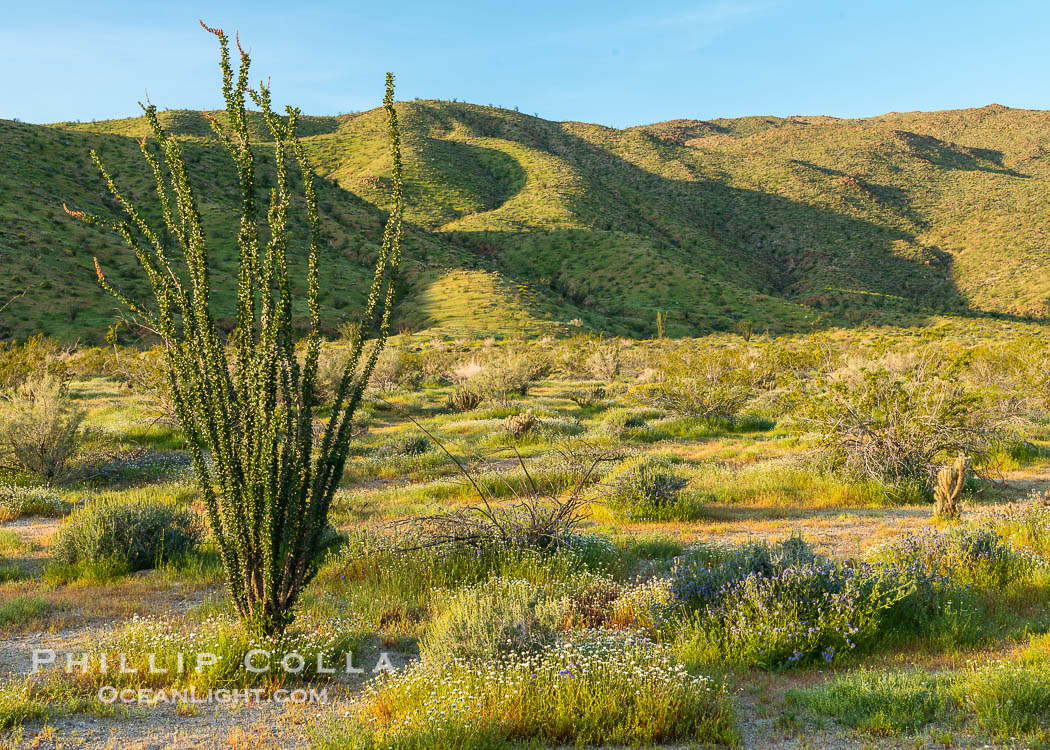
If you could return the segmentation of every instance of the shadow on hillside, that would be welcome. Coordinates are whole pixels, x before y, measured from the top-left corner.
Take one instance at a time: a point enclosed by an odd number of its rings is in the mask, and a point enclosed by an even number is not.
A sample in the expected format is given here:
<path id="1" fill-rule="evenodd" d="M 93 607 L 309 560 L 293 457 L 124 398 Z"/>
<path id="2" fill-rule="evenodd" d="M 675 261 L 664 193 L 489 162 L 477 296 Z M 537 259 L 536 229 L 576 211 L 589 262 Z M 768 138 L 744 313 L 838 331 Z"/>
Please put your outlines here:
<path id="1" fill-rule="evenodd" d="M 523 145 L 556 153 L 578 170 L 585 188 L 570 198 L 570 209 L 596 229 L 453 232 L 450 237 L 469 247 L 494 246 L 493 263 L 513 276 L 544 280 L 551 291 L 576 304 L 595 301 L 598 292 L 583 276 L 611 269 L 631 282 L 652 286 L 651 309 L 634 311 L 650 321 L 632 326 L 640 333 L 648 333 L 657 310 L 687 311 L 696 301 L 668 298 L 660 273 L 694 274 L 707 280 L 709 286 L 733 286 L 753 296 L 756 304 L 804 306 L 816 311 L 815 320 L 765 320 L 781 330 L 882 322 L 904 325 L 921 325 L 937 312 L 988 317 L 987 313 L 970 309 L 951 278 L 951 255 L 918 242 L 919 218 L 909 212 L 901 190 L 862 181 L 856 187 L 893 210 L 902 218 L 898 225 L 878 223 L 757 190 L 735 187 L 711 180 L 672 179 L 645 169 L 582 138 L 524 116 L 510 122 L 480 110 L 457 110 L 464 125 L 481 134 L 515 140 Z M 633 258 L 631 268 L 581 267 L 575 255 L 621 232 L 643 237 L 648 251 Z M 933 158 L 953 159 L 954 168 L 982 167 L 975 158 L 922 141 L 918 144 Z M 729 319 L 755 316 L 753 309 L 738 311 L 720 309 L 715 317 Z M 617 299 L 608 299 L 599 313 L 624 316 Z M 711 315 L 695 316 L 700 329 L 711 326 Z M 558 259 L 552 248 L 569 249 Z M 537 265 L 526 274 L 528 263 Z"/>
<path id="2" fill-rule="evenodd" d="M 1002 165 L 1004 156 L 1002 152 L 991 149 L 964 147 L 949 143 L 929 135 L 919 134 L 909 131 L 898 130 L 893 133 L 906 147 L 912 155 L 922 159 L 941 169 L 963 171 L 982 171 L 1016 177 L 1027 178 L 1027 176 Z"/>
<path id="3" fill-rule="evenodd" d="M 423 139 L 425 146 L 425 153 L 432 165 L 437 164 L 448 167 L 441 172 L 441 179 L 433 180 L 430 184 L 440 185 L 446 204 L 441 216 L 432 227 L 478 212 L 477 208 L 455 208 L 447 204 L 450 189 L 481 197 L 480 211 L 491 211 L 513 198 L 525 185 L 526 173 L 518 161 L 510 155 L 498 150 L 464 142 L 427 137 Z M 410 188 L 425 189 L 412 183 L 423 182 L 431 175 L 418 175 L 424 180 L 416 180 L 410 173 L 406 181 Z"/>

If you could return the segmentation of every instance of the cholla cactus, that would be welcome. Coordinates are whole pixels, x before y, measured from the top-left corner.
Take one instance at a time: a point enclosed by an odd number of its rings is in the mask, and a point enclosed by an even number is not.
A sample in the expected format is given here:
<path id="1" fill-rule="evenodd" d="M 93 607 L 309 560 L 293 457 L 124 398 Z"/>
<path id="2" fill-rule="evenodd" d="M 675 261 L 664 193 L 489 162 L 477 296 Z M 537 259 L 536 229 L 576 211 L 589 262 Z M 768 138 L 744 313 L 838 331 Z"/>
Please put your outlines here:
<path id="1" fill-rule="evenodd" d="M 227 108 L 227 123 L 208 117 L 220 142 L 237 167 L 242 204 L 238 236 L 240 268 L 237 290 L 237 328 L 226 342 L 219 334 L 212 313 L 208 247 L 179 141 L 162 131 L 154 105 L 143 106 L 147 122 L 160 147 L 160 159 L 144 138 L 140 149 L 153 170 L 167 234 L 176 239 L 184 262 L 173 266 L 163 241 L 116 185 L 94 151 L 91 155 L 126 216 L 116 222 L 74 211 L 69 212 L 91 224 L 117 230 L 135 253 L 151 283 L 156 308 L 136 302 L 110 284 L 95 260 L 100 283 L 163 338 L 167 375 L 177 418 L 188 439 L 208 520 L 221 554 L 228 590 L 239 615 L 251 628 L 272 635 L 284 631 L 301 590 L 315 574 L 326 531 L 329 507 L 348 457 L 352 419 L 387 337 L 402 237 L 402 173 L 392 74 L 387 75 L 384 105 L 388 114 L 394 208 L 388 220 L 364 314 L 364 328 L 355 339 L 335 391 L 330 420 L 316 439 L 312 428 L 319 347 L 318 267 L 321 237 L 312 172 L 295 129 L 301 112 L 288 106 L 286 121 L 271 110 L 269 87 L 248 88 L 249 57 L 237 42 L 241 65 L 235 77 L 226 34 L 200 23 L 220 40 L 222 88 Z M 307 304 L 310 324 L 302 363 L 297 357 L 288 271 L 288 214 L 292 201 L 287 157 L 293 157 L 301 176 L 309 228 Z M 258 106 L 275 142 L 276 188 L 271 190 L 266 232 L 259 229 L 246 94 Z"/>
<path id="2" fill-rule="evenodd" d="M 533 411 L 530 409 L 524 412 L 507 416 L 503 422 L 503 427 L 507 432 L 516 437 L 520 437 L 530 433 L 539 425 L 539 420 Z"/>
<path id="3" fill-rule="evenodd" d="M 937 485 L 934 491 L 935 501 L 935 512 L 938 517 L 949 519 L 955 519 L 959 517 L 960 511 L 958 502 L 963 488 L 971 468 L 971 461 L 968 456 L 960 455 L 954 463 L 941 469 L 937 476 Z"/>

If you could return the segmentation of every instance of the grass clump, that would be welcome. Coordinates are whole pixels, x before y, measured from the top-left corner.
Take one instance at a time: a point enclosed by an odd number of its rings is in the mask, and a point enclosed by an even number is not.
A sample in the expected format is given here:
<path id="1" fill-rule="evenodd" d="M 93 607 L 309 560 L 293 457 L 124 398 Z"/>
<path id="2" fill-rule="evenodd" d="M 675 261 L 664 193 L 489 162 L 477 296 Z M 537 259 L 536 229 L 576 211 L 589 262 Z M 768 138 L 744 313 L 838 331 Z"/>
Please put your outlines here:
<path id="1" fill-rule="evenodd" d="M 916 731 L 933 722 L 948 719 L 952 714 L 954 705 L 945 689 L 948 679 L 922 670 L 913 670 L 898 672 L 862 670 L 837 679 L 824 686 L 810 691 L 793 690 L 788 696 L 788 703 L 803 706 L 817 714 L 831 716 L 847 726 L 876 735 L 886 735 Z"/>
<path id="2" fill-rule="evenodd" d="M 42 620 L 54 607 L 43 597 L 36 595 L 19 595 L 0 603 L 0 628 L 11 626 L 20 626 L 32 622 Z"/>
<path id="3" fill-rule="evenodd" d="M 157 498 L 144 500 L 111 495 L 98 498 L 76 509 L 64 522 L 57 532 L 54 543 L 54 553 L 57 560 L 70 565 L 112 563 L 126 566 L 130 571 L 155 567 L 164 561 L 178 558 L 193 549 L 201 539 L 201 530 L 195 513 L 171 501 Z"/>
<path id="4" fill-rule="evenodd" d="M 484 582 L 461 589 L 450 597 L 443 611 L 429 626 L 421 647 L 421 654 L 428 662 L 447 663 L 459 659 L 474 662 L 513 652 L 523 653 L 532 651 L 551 641 L 567 610 L 567 603 L 525 580 L 494 577 Z"/>
<path id="5" fill-rule="evenodd" d="M 970 730 L 996 738 L 1009 738 L 1029 746 L 1043 746 L 1050 736 L 1050 654 L 1045 636 L 1029 646 L 1019 657 L 934 674 L 920 669 L 902 671 L 862 670 L 839 677 L 817 688 L 789 691 L 787 703 L 801 706 L 818 715 L 829 716 L 846 725 L 869 733 L 883 735 L 916 731 L 929 724 L 970 725 Z"/>
<path id="6" fill-rule="evenodd" d="M 85 712 L 97 715 L 111 715 L 115 710 L 101 704 L 94 693 L 74 682 L 58 675 L 42 680 L 26 677 L 22 679 L 12 679 L 0 684 L 0 733 L 15 730 L 13 734 L 2 739 L 11 740 L 13 746 L 18 746 L 20 738 L 19 729 L 23 724 L 34 721 L 45 721 L 55 717 Z"/>

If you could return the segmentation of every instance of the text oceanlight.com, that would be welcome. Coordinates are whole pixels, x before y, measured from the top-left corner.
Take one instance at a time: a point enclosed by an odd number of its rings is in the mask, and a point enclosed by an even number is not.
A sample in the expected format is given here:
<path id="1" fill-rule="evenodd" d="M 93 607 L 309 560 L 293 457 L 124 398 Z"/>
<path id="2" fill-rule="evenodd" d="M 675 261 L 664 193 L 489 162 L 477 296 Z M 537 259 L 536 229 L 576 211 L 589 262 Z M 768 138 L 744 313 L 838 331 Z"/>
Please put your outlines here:
<path id="1" fill-rule="evenodd" d="M 152 705 L 168 703 L 193 704 L 236 703 L 248 703 L 268 701 L 279 703 L 328 703 L 327 689 L 304 688 L 268 690 L 260 688 L 216 689 L 198 691 L 192 687 L 183 689 L 119 688 L 112 686 L 102 686 L 97 693 L 98 700 L 105 704 L 145 704 Z"/>

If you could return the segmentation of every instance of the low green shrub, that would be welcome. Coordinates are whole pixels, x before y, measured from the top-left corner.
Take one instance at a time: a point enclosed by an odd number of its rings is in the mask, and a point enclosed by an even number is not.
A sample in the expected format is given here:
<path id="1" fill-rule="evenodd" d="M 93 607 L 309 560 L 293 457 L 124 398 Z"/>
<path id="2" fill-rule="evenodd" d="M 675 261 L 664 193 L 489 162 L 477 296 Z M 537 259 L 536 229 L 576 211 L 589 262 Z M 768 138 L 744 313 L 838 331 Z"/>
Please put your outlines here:
<path id="1" fill-rule="evenodd" d="M 466 388 L 488 399 L 500 404 L 509 403 L 514 396 L 525 396 L 534 383 L 546 376 L 549 371 L 549 364 L 537 355 L 525 351 L 500 353 L 465 383 Z"/>
<path id="2" fill-rule="evenodd" d="M 390 392 L 406 390 L 414 390 L 418 388 L 424 376 L 423 359 L 418 353 L 407 351 L 403 348 L 394 346 L 387 346 L 380 354 L 370 381 L 370 387 L 381 392 Z"/>
<path id="3" fill-rule="evenodd" d="M 769 387 L 775 381 L 776 371 L 774 364 L 756 350 L 746 347 L 714 347 L 697 349 L 687 346 L 665 352 L 653 363 L 657 369 L 648 380 L 633 387 L 628 395 L 638 403 L 666 410 L 674 415 L 732 422 L 743 408 L 761 389 Z"/>
<path id="4" fill-rule="evenodd" d="M 120 559 L 104 559 L 93 561 L 83 560 L 73 563 L 54 560 L 43 569 L 42 578 L 48 583 L 55 586 L 62 586 L 71 584 L 102 585 L 111 583 L 129 574 L 133 570 L 127 561 Z"/>
<path id="5" fill-rule="evenodd" d="M 996 736 L 1014 737 L 1041 729 L 1045 735 L 1050 731 L 1050 660 L 1043 660 L 1035 664 L 1012 662 L 994 663 L 975 669 L 955 690 L 955 699 L 966 710 L 972 712 L 978 726 Z"/>
<path id="6" fill-rule="evenodd" d="M 666 459 L 649 456 L 627 460 L 612 470 L 605 478 L 603 483 L 607 491 L 605 501 L 612 510 L 630 520 L 651 520 L 655 521 L 688 520 L 695 516 L 695 508 L 681 493 L 688 484 L 688 480 L 675 471 L 673 464 Z"/>
<path id="7" fill-rule="evenodd" d="M 732 421 L 753 395 L 753 391 L 745 385 L 700 380 L 687 376 L 674 376 L 636 386 L 630 392 L 630 398 L 642 404 L 666 410 L 677 415 L 703 419 Z"/>
<path id="8" fill-rule="evenodd" d="M 369 382 L 370 391 L 382 393 L 411 390 L 418 388 L 425 374 L 422 357 L 417 353 L 394 346 L 386 346 L 381 353 Z M 352 349 L 351 345 L 343 346 L 324 346 L 319 353 L 317 377 L 315 387 L 317 397 L 321 403 L 331 403 L 335 397 Z"/>
<path id="9" fill-rule="evenodd" d="M 123 715 L 121 708 L 101 703 L 95 690 L 62 674 L 51 674 L 43 678 L 37 675 L 9 679 L 0 684 L 0 734 L 5 747 L 18 747 L 23 734 L 23 725 L 30 722 L 41 722 L 45 727 L 59 717 L 81 715 L 104 716 L 111 717 Z"/>
<path id="10" fill-rule="evenodd" d="M 600 426 L 603 431 L 617 436 L 622 435 L 629 430 L 644 430 L 649 420 L 660 418 L 666 414 L 662 410 L 619 407 L 606 410 L 600 418 Z"/>
<path id="11" fill-rule="evenodd" d="M 193 549 L 201 539 L 201 530 L 196 515 L 191 511 L 172 502 L 159 499 L 144 500 L 123 498 L 119 496 L 104 496 L 80 506 L 64 521 L 55 536 L 54 555 L 59 562 L 73 564 L 115 561 L 126 564 L 131 570 L 151 568 L 163 561 L 177 558 Z"/>
<path id="12" fill-rule="evenodd" d="M 9 341 L 0 341 L 0 390 L 14 389 L 22 386 L 29 380 L 44 373 L 49 373 L 62 379 L 66 374 L 66 369 L 60 357 L 61 351 L 58 343 L 41 335 L 36 335 L 25 340 L 21 344 Z"/>
<path id="13" fill-rule="evenodd" d="M 69 462 L 78 451 L 82 440 L 81 426 L 86 412 L 74 406 L 69 396 L 67 384 L 59 377 L 49 372 L 30 376 L 21 386 L 7 390 L 0 397 L 0 456 L 12 461 L 17 467 L 51 481 L 62 477 Z"/>
<path id="14" fill-rule="evenodd" d="M 975 465 L 985 464 L 990 454 L 1008 439 L 1010 421 L 1018 415 L 1009 411 L 1004 399 L 991 399 L 962 385 L 950 370 L 934 373 L 931 368 L 917 366 L 902 372 L 891 372 L 881 367 L 817 379 L 796 391 L 794 410 L 804 425 L 816 433 L 819 441 L 821 463 L 862 479 L 871 479 L 900 488 L 900 494 L 930 498 L 937 470 L 961 454 L 970 457 Z"/>

